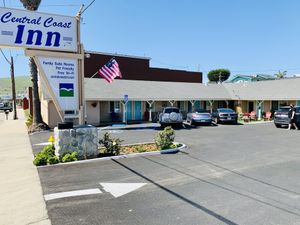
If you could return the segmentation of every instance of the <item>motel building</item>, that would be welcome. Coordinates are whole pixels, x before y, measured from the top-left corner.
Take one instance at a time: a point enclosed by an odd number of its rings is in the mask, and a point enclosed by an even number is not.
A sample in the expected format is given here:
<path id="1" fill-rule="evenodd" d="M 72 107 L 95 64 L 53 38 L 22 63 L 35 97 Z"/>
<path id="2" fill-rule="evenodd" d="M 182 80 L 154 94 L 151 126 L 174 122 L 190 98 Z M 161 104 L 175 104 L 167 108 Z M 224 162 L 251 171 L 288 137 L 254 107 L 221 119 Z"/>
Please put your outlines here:
<path id="1" fill-rule="evenodd" d="M 240 113 L 255 111 L 259 118 L 265 112 L 277 110 L 279 107 L 291 104 L 300 105 L 300 78 L 292 78 L 276 80 L 270 80 L 254 82 L 248 82 L 213 84 L 206 84 L 202 83 L 202 73 L 178 70 L 174 70 L 150 67 L 150 58 L 94 52 L 86 52 L 84 63 L 84 78 L 85 94 L 86 123 L 96 126 L 106 125 L 123 122 L 130 123 L 148 121 L 157 122 L 159 114 L 164 107 L 171 106 L 178 107 L 182 112 L 184 116 L 189 112 L 201 109 L 211 110 L 221 107 L 229 107 Z M 45 87 L 40 83 L 41 106 L 43 119 L 51 128 L 55 127 L 61 120 L 53 102 Z M 117 78 L 110 84 L 96 73 L 99 69 L 113 57 L 115 58 L 119 65 L 122 75 L 122 79 Z M 78 112 L 68 111 L 65 114 L 65 120 L 74 122 L 74 124 L 78 123 Z"/>

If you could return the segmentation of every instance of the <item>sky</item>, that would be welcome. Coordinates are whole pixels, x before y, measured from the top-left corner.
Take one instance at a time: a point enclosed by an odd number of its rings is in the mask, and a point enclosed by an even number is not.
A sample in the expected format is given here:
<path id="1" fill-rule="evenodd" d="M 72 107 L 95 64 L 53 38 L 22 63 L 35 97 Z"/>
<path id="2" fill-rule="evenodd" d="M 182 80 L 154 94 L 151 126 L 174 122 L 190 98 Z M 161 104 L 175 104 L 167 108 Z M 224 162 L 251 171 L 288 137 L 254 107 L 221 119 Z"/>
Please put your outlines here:
<path id="1" fill-rule="evenodd" d="M 205 82 L 207 72 L 213 69 L 225 68 L 230 70 L 232 76 L 238 74 L 250 75 L 260 73 L 273 75 L 279 71 L 287 71 L 288 76 L 300 73 L 300 16 L 299 12 L 300 4 L 299 0 L 276 1 L 272 0 L 192 0 L 154 0 L 150 1 L 144 0 L 97 0 L 84 12 L 81 27 L 81 37 L 85 50 L 147 57 L 151 58 L 151 66 L 156 67 L 203 72 Z M 82 3 L 86 6 L 93 0 L 42 0 L 38 11 L 71 16 L 75 16 Z M 3 49 L 6 57 L 14 56 L 16 76 L 29 75 L 28 59 L 24 54 L 24 50 L 8 49 Z M 9 65 L 0 53 L 0 77 L 6 77 L 10 75 Z M 0 7 L 23 9 L 22 4 L 17 0 L 1 0 Z"/>

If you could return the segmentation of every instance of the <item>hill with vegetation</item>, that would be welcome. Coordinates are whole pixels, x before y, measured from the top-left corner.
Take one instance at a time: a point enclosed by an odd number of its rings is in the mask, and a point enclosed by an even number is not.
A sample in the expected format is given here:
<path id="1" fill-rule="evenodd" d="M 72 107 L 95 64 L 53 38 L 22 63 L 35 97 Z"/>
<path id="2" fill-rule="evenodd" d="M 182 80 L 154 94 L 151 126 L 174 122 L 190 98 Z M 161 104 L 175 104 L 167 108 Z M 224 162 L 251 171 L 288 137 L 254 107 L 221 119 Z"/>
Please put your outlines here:
<path id="1" fill-rule="evenodd" d="M 17 76 L 16 78 L 15 76 L 16 89 L 16 93 L 19 94 L 23 94 L 25 91 L 25 94 L 27 89 L 30 85 L 31 87 L 31 80 L 30 76 Z M 0 96 L 3 95 L 7 95 L 11 96 L 12 91 L 11 90 L 11 79 L 10 77 L 6 77 L 4 78 L 0 78 Z"/>

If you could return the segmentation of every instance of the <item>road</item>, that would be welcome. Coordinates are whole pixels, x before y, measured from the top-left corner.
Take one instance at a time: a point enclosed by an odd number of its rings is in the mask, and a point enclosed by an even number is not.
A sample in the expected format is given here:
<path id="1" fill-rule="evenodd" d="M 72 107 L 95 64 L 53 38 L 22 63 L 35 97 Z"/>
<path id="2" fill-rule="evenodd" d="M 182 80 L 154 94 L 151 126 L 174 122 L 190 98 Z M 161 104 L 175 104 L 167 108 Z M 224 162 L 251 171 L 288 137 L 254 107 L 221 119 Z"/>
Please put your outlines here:
<path id="1" fill-rule="evenodd" d="M 276 129 L 272 123 L 239 126 L 223 125 L 212 127 L 201 127 L 176 130 L 176 141 L 183 142 L 190 146 L 185 151 L 177 154 L 145 156 L 125 159 L 99 161 L 44 167 L 38 169 L 45 195 L 64 192 L 83 190 L 98 190 L 102 192 L 90 195 L 85 194 L 66 198 L 60 198 L 46 202 L 52 224 L 88 224 L 157 225 L 161 224 L 184 225 L 203 224 L 207 225 L 232 224 L 250 225 L 275 224 L 300 225 L 300 159 L 299 138 L 300 132 L 295 130 Z M 153 129 L 113 131 L 114 136 L 125 139 L 127 143 L 151 141 L 158 131 Z M 103 183 L 143 183 L 144 185 L 123 195 L 116 197 L 107 189 Z"/>

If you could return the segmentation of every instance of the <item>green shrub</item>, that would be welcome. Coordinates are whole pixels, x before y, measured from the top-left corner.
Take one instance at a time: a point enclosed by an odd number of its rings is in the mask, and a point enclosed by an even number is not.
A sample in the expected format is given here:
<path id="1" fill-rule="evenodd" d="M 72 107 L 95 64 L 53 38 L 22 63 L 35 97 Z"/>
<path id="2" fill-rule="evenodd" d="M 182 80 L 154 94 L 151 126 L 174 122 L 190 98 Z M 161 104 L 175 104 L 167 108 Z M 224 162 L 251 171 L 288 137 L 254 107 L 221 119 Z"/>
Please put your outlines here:
<path id="1" fill-rule="evenodd" d="M 124 141 L 118 138 L 113 138 L 106 132 L 103 137 L 104 138 L 100 140 L 99 143 L 100 144 L 104 146 L 105 150 L 104 154 L 114 155 L 118 155 L 120 154 L 121 144 Z"/>
<path id="2" fill-rule="evenodd" d="M 178 147 L 177 146 L 176 144 L 172 144 L 171 146 L 170 144 L 170 149 L 174 149 Z"/>
<path id="3" fill-rule="evenodd" d="M 25 123 L 28 129 L 29 127 L 30 129 L 31 124 L 32 126 L 33 120 L 33 119 L 31 115 L 29 114 Z"/>
<path id="4" fill-rule="evenodd" d="M 162 150 L 171 148 L 172 145 L 175 138 L 175 131 L 169 126 L 165 128 L 164 129 L 164 130 L 158 133 L 156 137 L 155 138 L 155 142 L 158 147 Z"/>
<path id="5" fill-rule="evenodd" d="M 47 160 L 47 164 L 51 164 L 50 165 L 54 164 L 58 164 L 59 162 L 59 158 L 56 156 L 52 156 L 54 157 L 49 157 Z"/>
<path id="6" fill-rule="evenodd" d="M 71 152 L 73 153 L 68 153 L 63 156 L 61 160 L 63 163 L 68 162 L 76 161 L 78 160 L 77 155 L 78 157 L 78 153 L 76 152 Z"/>
<path id="7" fill-rule="evenodd" d="M 34 165 L 39 166 L 50 164 L 55 164 L 53 163 L 57 160 L 55 159 L 51 159 L 56 157 L 55 154 L 55 149 L 54 145 L 47 145 L 49 146 L 45 146 L 41 151 L 36 154 L 33 163 Z"/>
<path id="8" fill-rule="evenodd" d="M 47 165 L 47 155 L 42 154 L 38 153 L 37 153 L 33 161 L 33 164 L 37 166 Z"/>

